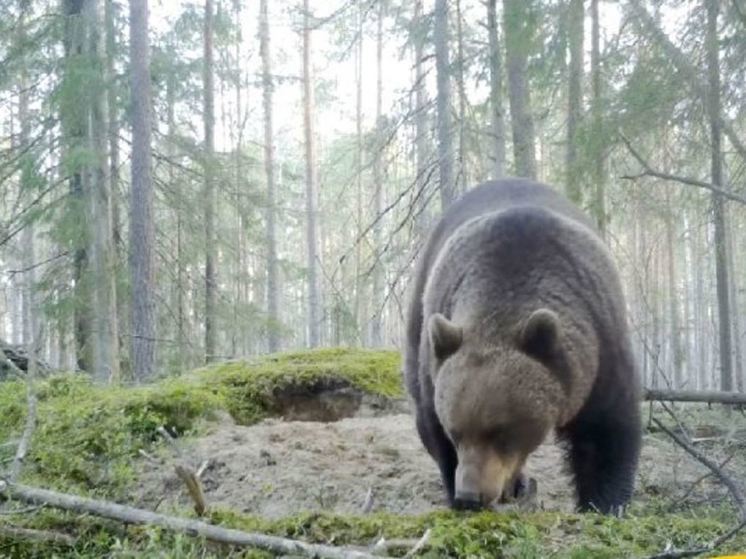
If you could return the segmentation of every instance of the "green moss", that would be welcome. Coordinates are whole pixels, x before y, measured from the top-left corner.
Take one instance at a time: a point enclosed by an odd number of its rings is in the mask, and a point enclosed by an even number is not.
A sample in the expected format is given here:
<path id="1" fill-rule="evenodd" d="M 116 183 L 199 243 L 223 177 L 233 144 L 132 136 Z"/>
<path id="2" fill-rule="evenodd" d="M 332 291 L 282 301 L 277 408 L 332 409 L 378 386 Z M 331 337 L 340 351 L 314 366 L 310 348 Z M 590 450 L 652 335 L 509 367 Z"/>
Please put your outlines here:
<path id="1" fill-rule="evenodd" d="M 389 541 L 399 539 L 416 540 L 429 528 L 432 536 L 419 556 L 430 558 L 451 557 L 536 559 L 549 557 L 567 559 L 640 557 L 660 552 L 669 544 L 676 548 L 694 548 L 707 543 L 728 529 L 730 520 L 725 509 L 698 509 L 685 514 L 673 515 L 633 515 L 622 519 L 552 512 L 495 514 L 491 513 L 468 514 L 442 511 L 416 516 L 377 514 L 361 516 L 344 516 L 320 513 L 309 513 L 271 520 L 226 510 L 213 511 L 208 520 L 226 527 L 339 546 L 369 546 L 382 537 Z M 262 558 L 270 556 L 253 550 L 231 550 L 193 538 L 150 527 L 124 527 L 119 524 L 88 517 L 77 518 L 68 514 L 48 510 L 31 517 L 24 515 L 10 521 L 21 525 L 64 532 L 77 536 L 75 548 L 52 548 L 26 542 L 9 542 L 0 537 L 0 557 L 11 548 L 13 557 L 57 556 L 75 558 L 104 556 L 131 557 L 147 556 L 195 558 L 224 556 Z M 722 553 L 746 549 L 746 534 L 742 534 L 722 547 Z M 407 552 L 410 544 L 388 550 L 388 555 L 401 556 Z"/>
<path id="2" fill-rule="evenodd" d="M 197 377 L 218 385 L 218 389 L 225 398 L 227 409 L 237 423 L 248 425 L 274 414 L 274 395 L 281 390 L 291 388 L 311 388 L 320 384 L 345 384 L 365 392 L 386 397 L 397 397 L 402 395 L 400 368 L 400 358 L 398 352 L 358 349 L 329 348 L 271 355 L 252 361 L 238 361 L 222 363 L 196 371 Z"/>
<path id="3" fill-rule="evenodd" d="M 37 384 L 38 420 L 25 473 L 25 478 L 51 487 L 118 496 L 133 478 L 132 458 L 158 440 L 157 430 L 162 424 L 178 435 L 193 431 L 199 419 L 208 418 L 219 409 L 227 410 L 238 423 L 251 424 L 274 413 L 273 394 L 284 388 L 304 389 L 319 383 L 348 385 L 369 393 L 390 397 L 401 395 L 398 354 L 393 352 L 352 349 L 324 349 L 272 355 L 249 362 L 232 362 L 217 364 L 180 377 L 170 378 L 145 387 L 94 386 L 86 375 L 64 374 L 53 376 Z M 5 382 L 0 393 L 0 443 L 20 434 L 26 414 L 25 384 L 21 382 Z M 0 447 L 0 458 L 12 456 L 13 446 Z"/>

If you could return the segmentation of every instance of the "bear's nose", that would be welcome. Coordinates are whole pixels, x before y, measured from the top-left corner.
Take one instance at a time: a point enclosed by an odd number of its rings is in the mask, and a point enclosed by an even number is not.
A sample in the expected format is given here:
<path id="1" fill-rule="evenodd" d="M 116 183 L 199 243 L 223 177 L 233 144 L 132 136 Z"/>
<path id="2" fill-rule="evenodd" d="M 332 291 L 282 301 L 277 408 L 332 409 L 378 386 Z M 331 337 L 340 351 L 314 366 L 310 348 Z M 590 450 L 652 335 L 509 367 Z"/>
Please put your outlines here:
<path id="1" fill-rule="evenodd" d="M 478 510 L 482 508 L 482 500 L 480 494 L 472 492 L 457 492 L 454 501 L 454 508 L 458 510 Z"/>

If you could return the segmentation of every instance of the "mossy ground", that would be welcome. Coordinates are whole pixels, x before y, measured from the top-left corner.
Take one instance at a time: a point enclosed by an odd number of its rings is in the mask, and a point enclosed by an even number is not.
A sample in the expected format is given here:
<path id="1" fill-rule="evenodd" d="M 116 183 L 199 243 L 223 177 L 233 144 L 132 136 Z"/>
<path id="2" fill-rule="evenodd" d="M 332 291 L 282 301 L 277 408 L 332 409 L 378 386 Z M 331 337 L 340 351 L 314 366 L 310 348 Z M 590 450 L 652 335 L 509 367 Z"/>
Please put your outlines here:
<path id="1" fill-rule="evenodd" d="M 251 424 L 272 414 L 272 393 L 283 386 L 306 386 L 322 380 L 341 380 L 361 390 L 390 397 L 402 395 L 397 354 L 390 352 L 331 349 L 275 355 L 251 362 L 226 362 L 146 387 L 96 387 L 79 375 L 61 375 L 38 383 L 38 424 L 23 476 L 25 483 L 127 502 L 128 490 L 136 482 L 133 464 L 140 449 L 151 451 L 160 444 L 156 429 L 163 424 L 179 435 L 194 434 L 216 413 L 227 410 L 238 423 Z M 427 528 L 432 530 L 425 557 L 553 557 L 572 558 L 597 557 L 638 557 L 657 552 L 669 544 L 675 547 L 693 547 L 707 542 L 728 529 L 734 518 L 726 504 L 712 509 L 704 505 L 670 514 L 670 503 L 650 501 L 634 507 L 624 519 L 553 512 L 460 514 L 444 511 L 415 516 L 383 514 L 344 516 L 328 514 L 301 514 L 273 521 L 228 510 L 212 510 L 210 521 L 226 526 L 337 545 L 369 545 L 379 537 L 418 539 Z M 117 523 L 43 508 L 33 513 L 0 516 L 0 524 L 59 531 L 75 536 L 77 544 L 71 548 L 19 541 L 0 534 L 0 557 L 225 557 L 264 557 L 260 552 L 223 549 L 201 540 L 148 527 L 124 527 Z M 0 444 L 19 436 L 25 417 L 25 385 L 15 382 L 0 384 Z M 746 532 L 723 547 L 723 551 L 746 550 Z M 0 447 L 0 461 L 12 457 L 13 446 Z M 161 510 L 187 516 L 188 510 Z M 406 550 L 392 550 L 391 555 L 402 555 Z"/>

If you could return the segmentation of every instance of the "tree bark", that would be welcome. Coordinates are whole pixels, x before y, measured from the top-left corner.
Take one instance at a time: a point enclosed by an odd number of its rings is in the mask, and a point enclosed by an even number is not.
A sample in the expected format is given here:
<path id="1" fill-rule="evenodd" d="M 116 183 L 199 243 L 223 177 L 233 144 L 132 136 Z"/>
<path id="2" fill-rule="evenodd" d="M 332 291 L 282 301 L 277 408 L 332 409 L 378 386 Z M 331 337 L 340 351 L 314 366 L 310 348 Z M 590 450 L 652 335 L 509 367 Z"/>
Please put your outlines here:
<path id="1" fill-rule="evenodd" d="M 505 127 L 503 101 L 503 70 L 497 13 L 497 0 L 487 0 L 487 13 L 490 59 L 490 94 L 491 130 L 493 141 L 493 154 L 492 179 L 498 179 L 505 176 L 505 161 L 506 157 L 505 146 Z"/>
<path id="2" fill-rule="evenodd" d="M 449 51 L 448 0 L 435 0 L 434 33 L 433 39 L 435 46 L 437 93 L 437 125 L 440 197 L 442 209 L 445 210 L 455 198 L 456 190 L 453 177 L 453 134 L 451 114 L 450 56 Z"/>
<path id="3" fill-rule="evenodd" d="M 607 225 L 605 183 L 606 179 L 605 164 L 605 142 L 603 130 L 602 113 L 603 103 L 601 85 L 600 21 L 599 16 L 599 0 L 591 0 L 591 16 L 592 22 L 591 45 L 591 73 L 592 91 L 591 104 L 592 132 L 593 142 L 592 146 L 593 158 L 593 183 L 595 187 L 595 200 L 593 206 L 593 213 L 595 217 L 600 236 L 605 237 Z"/>
<path id="4" fill-rule="evenodd" d="M 384 246 L 382 237 L 383 189 L 383 175 L 382 164 L 384 146 L 383 139 L 384 132 L 383 127 L 382 99 L 383 89 L 383 35 L 384 1 L 378 3 L 378 14 L 376 44 L 376 62 L 377 70 L 376 93 L 376 150 L 373 169 L 374 177 L 375 198 L 374 203 L 376 221 L 373 230 L 374 241 L 373 242 L 376 252 L 373 274 L 373 288 L 372 298 L 373 314 L 371 322 L 371 345 L 375 347 L 381 346 L 383 342 L 382 329 L 382 316 L 384 296 L 384 271 L 382 263 Z"/>
<path id="5" fill-rule="evenodd" d="M 513 145 L 515 170 L 517 176 L 536 178 L 535 134 L 531 106 L 527 72 L 528 66 L 528 58 L 531 47 L 533 32 L 530 14 L 530 2 L 526 0 L 503 0 L 504 33 L 506 48 L 506 57 Z"/>
<path id="6" fill-rule="evenodd" d="M 308 310 L 308 338 L 309 346 L 313 348 L 319 346 L 321 342 L 321 306 L 319 282 L 318 215 L 318 189 L 316 143 L 315 120 L 315 98 L 312 63 L 311 27 L 309 0 L 304 0 L 303 57 L 304 128 L 305 132 L 306 167 L 306 238 Z"/>
<path id="7" fill-rule="evenodd" d="M 279 281 L 278 262 L 276 243 L 276 218 L 274 160 L 273 111 L 273 91 L 274 87 L 271 71 L 271 62 L 268 14 L 268 0 L 260 0 L 260 52 L 262 63 L 262 78 L 264 121 L 264 161 L 266 181 L 267 204 L 266 215 L 267 265 L 267 307 L 270 324 L 268 335 L 268 348 L 270 352 L 277 352 L 280 347 Z"/>
<path id="8" fill-rule="evenodd" d="M 119 350 L 116 298 L 115 263 L 112 235 L 112 220 L 110 183 L 107 176 L 107 138 L 108 134 L 105 77 L 106 58 L 103 32 L 104 24 L 99 1 L 89 0 L 85 7 L 85 16 L 89 30 L 88 49 L 94 83 L 87 86 L 91 88 L 88 124 L 89 149 L 92 155 L 92 161 L 89 171 L 89 200 L 87 208 L 90 213 L 88 217 L 92 274 L 93 278 L 92 303 L 93 333 L 92 337 L 93 377 L 102 384 L 119 378 Z"/>
<path id="9" fill-rule="evenodd" d="M 569 51 L 568 94 L 567 140 L 565 163 L 566 182 L 565 189 L 568 198 L 580 206 L 583 202 L 583 196 L 578 158 L 578 131 L 583 111 L 582 86 L 583 77 L 584 9 L 584 0 L 570 0 L 568 8 L 567 28 Z"/>
<path id="10" fill-rule="evenodd" d="M 72 237 L 71 247 L 73 255 L 73 281 L 75 361 L 78 369 L 84 371 L 89 370 L 91 362 L 89 341 L 91 330 L 88 277 L 87 230 L 85 226 L 85 212 L 81 212 L 85 206 L 86 192 L 84 177 L 84 167 L 77 161 L 76 154 L 84 147 L 86 118 L 83 111 L 77 110 L 76 105 L 85 98 L 82 81 L 78 75 L 85 62 L 85 39 L 86 31 L 82 17 L 83 3 L 79 0 L 64 0 L 63 9 L 65 16 L 64 43 L 65 57 L 65 66 L 63 82 L 64 102 L 60 112 L 65 143 L 65 156 L 72 160 L 69 175 L 70 202 L 68 210 L 77 224 Z"/>
<path id="11" fill-rule="evenodd" d="M 217 349 L 216 345 L 217 299 L 217 278 L 215 262 L 215 211 L 216 207 L 214 177 L 215 169 L 214 126 L 215 122 L 214 103 L 214 64 L 213 60 L 214 20 L 213 0 L 205 0 L 204 15 L 203 73 L 204 167 L 204 187 L 203 196 L 204 200 L 205 238 L 205 314 L 204 318 L 205 332 L 205 363 L 215 360 Z"/>
<path id="12" fill-rule="evenodd" d="M 130 264 L 132 285 L 131 344 L 133 374 L 136 380 L 143 381 L 153 377 L 155 360 L 154 287 L 154 234 L 151 135 L 151 98 L 148 5 L 148 0 L 130 0 L 130 50 L 132 113 L 132 172 L 130 242 Z"/>
<path id="13" fill-rule="evenodd" d="M 713 193 L 712 206 L 715 235 L 715 257 L 719 328 L 720 377 L 721 391 L 731 391 L 733 384 L 731 326 L 730 311 L 729 277 L 726 230 L 726 217 L 723 196 Z M 711 182 L 719 188 L 722 184 L 721 119 L 719 52 L 717 32 L 717 23 L 719 11 L 719 0 L 705 0 L 707 13 L 707 22 L 705 43 L 707 63 L 708 85 L 708 111 L 710 119 L 711 153 Z"/>
<path id="14" fill-rule="evenodd" d="M 423 235 L 426 229 L 426 195 L 425 190 L 428 184 L 428 137 L 427 94 L 425 84 L 425 73 L 423 69 L 423 57 L 425 38 L 420 29 L 416 28 L 413 39 L 415 50 L 414 56 L 415 76 L 414 92 L 415 96 L 415 144 L 416 188 L 414 196 L 415 212 L 415 228 L 419 235 Z M 423 17 L 423 0 L 415 0 L 413 25 L 421 25 Z"/>
<path id="15" fill-rule="evenodd" d="M 456 12 L 457 48 L 458 63 L 456 75 L 456 81 L 458 93 L 459 107 L 459 111 L 458 115 L 459 121 L 459 170 L 458 177 L 456 181 L 456 190 L 457 194 L 464 193 L 470 181 L 467 157 L 467 132 L 468 120 L 466 112 L 467 102 L 464 75 L 465 56 L 464 55 L 463 22 L 461 6 L 461 0 L 455 0 Z"/>

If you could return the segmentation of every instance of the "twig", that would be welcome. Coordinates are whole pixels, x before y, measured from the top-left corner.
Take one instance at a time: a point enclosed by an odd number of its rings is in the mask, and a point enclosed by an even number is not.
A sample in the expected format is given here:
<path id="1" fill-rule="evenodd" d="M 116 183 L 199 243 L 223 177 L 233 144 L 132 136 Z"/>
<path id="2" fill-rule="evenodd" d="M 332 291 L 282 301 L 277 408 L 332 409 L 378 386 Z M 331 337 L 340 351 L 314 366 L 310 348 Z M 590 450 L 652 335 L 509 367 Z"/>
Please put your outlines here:
<path id="1" fill-rule="evenodd" d="M 45 530 L 40 530 L 1 525 L 0 528 L 0 538 L 6 537 L 10 539 L 20 539 L 38 542 L 40 541 L 57 545 L 62 545 L 70 547 L 74 545 L 76 540 L 71 536 L 62 533 Z"/>
<path id="2" fill-rule="evenodd" d="M 722 544 L 736 536 L 746 525 L 746 518 L 737 525 L 708 544 L 699 548 L 688 549 L 684 550 L 668 550 L 652 556 L 649 556 L 648 559 L 681 559 L 701 555 L 706 553 L 710 553 L 722 545 Z"/>
<path id="3" fill-rule="evenodd" d="M 154 465 L 161 466 L 163 462 L 151 454 L 142 449 L 138 449 L 138 454 L 139 454 L 149 462 Z"/>
<path id="4" fill-rule="evenodd" d="M 207 459 L 202 462 L 202 463 L 198 468 L 196 472 L 196 476 L 199 480 L 200 479 L 209 466 L 211 460 Z"/>
<path id="5" fill-rule="evenodd" d="M 373 488 L 369 487 L 363 504 L 361 508 L 363 514 L 368 514 L 372 509 L 374 503 L 374 499 Z"/>
<path id="6" fill-rule="evenodd" d="M 29 345 L 28 370 L 26 376 L 27 408 L 26 421 L 23 432 L 18 444 L 13 462 L 12 462 L 8 476 L 10 481 L 14 481 L 19 477 L 30 446 L 32 437 L 36 426 L 36 412 L 37 400 L 34 385 L 37 367 L 37 352 L 42 336 L 41 325 L 34 338 Z"/>
<path id="7" fill-rule="evenodd" d="M 202 517 L 207 509 L 207 505 L 199 475 L 195 471 L 185 458 L 181 450 L 173 437 L 164 426 L 160 426 L 157 430 L 160 435 L 166 440 L 178 456 L 181 461 L 174 466 L 175 474 L 183 481 L 194 504 L 194 510 L 198 516 Z"/>
<path id="8" fill-rule="evenodd" d="M 404 558 L 407 559 L 413 557 L 424 548 L 424 546 L 428 543 L 431 533 L 431 529 L 428 528 L 423 535 L 417 542 L 412 549 L 405 554 Z"/>
<path id="9" fill-rule="evenodd" d="M 13 499 L 27 503 L 44 504 L 56 508 L 84 514 L 89 514 L 131 524 L 158 526 L 168 530 L 193 536 L 200 536 L 214 542 L 243 547 L 251 547 L 279 554 L 293 554 L 324 559 L 373 559 L 375 556 L 365 552 L 319 544 L 313 544 L 285 538 L 219 527 L 205 522 L 165 515 L 114 503 L 77 496 L 9 482 L 0 480 L 0 492 Z"/>
<path id="10" fill-rule="evenodd" d="M 182 464 L 176 464 L 174 467 L 177 476 L 186 484 L 188 492 L 194 503 L 194 510 L 199 517 L 203 516 L 207 508 L 207 504 L 199 477 L 196 474 L 190 467 Z"/>
<path id="11" fill-rule="evenodd" d="M 657 418 L 653 418 L 653 422 L 689 454 L 708 468 L 713 474 L 719 478 L 729 491 L 739 511 L 741 520 L 746 521 L 746 499 L 741 489 L 735 481 L 721 468 L 713 461 L 686 441 L 680 436 L 669 429 Z"/>
<path id="12" fill-rule="evenodd" d="M 641 177 L 648 176 L 681 183 L 705 189 L 720 195 L 730 200 L 738 202 L 742 204 L 746 204 L 746 197 L 741 196 L 733 192 L 722 188 L 711 183 L 692 178 L 679 176 L 661 172 L 654 170 L 646 160 L 635 150 L 630 141 L 624 134 L 620 132 L 620 136 L 628 149 L 633 156 L 643 168 L 643 171 L 637 175 L 627 175 L 620 177 L 626 179 L 635 180 Z"/>
<path id="13" fill-rule="evenodd" d="M 714 472 L 708 471 L 693 482 L 687 490 L 676 502 L 682 502 L 686 500 L 700 483 L 702 483 L 704 480 L 713 475 Z M 734 454 L 731 454 L 724 460 L 718 465 L 720 469 L 724 468 L 730 461 L 733 458 Z"/>

